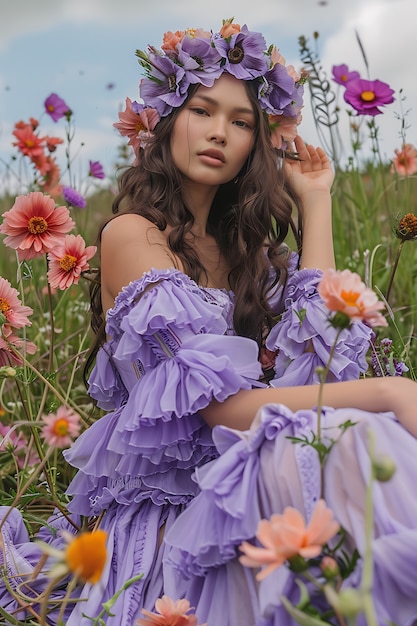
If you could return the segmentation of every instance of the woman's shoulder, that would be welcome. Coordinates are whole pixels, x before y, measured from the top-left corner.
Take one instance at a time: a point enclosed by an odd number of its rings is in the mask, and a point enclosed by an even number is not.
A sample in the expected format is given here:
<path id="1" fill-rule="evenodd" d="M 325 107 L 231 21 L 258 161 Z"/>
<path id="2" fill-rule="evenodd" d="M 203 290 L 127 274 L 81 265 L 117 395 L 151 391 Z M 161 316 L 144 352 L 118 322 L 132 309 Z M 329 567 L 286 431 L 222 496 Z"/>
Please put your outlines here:
<path id="1" fill-rule="evenodd" d="M 120 244 L 122 240 L 127 242 L 131 240 L 137 241 L 138 236 L 147 244 L 158 243 L 166 243 L 166 234 L 162 231 L 152 222 L 145 217 L 135 213 L 121 213 L 110 220 L 102 230 L 102 238 L 108 241 L 116 240 L 116 244 Z"/>

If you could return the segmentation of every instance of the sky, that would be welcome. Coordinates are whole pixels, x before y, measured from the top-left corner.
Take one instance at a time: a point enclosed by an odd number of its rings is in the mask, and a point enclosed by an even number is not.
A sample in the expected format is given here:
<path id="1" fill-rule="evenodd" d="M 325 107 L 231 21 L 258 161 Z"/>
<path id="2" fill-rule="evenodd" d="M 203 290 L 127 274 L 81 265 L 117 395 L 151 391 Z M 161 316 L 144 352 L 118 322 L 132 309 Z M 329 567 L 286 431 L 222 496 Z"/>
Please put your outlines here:
<path id="1" fill-rule="evenodd" d="M 160 46 L 164 32 L 196 27 L 218 31 L 224 19 L 234 16 L 236 22 L 263 34 L 268 44 L 275 44 L 288 62 L 301 69 L 298 39 L 304 35 L 318 51 L 323 69 L 330 79 L 332 66 L 345 63 L 365 78 L 378 79 L 389 84 L 396 93 L 396 102 L 384 108 L 384 114 L 376 117 L 381 149 L 385 157 L 391 159 L 401 144 L 401 118 L 406 111 L 406 141 L 417 146 L 417 82 L 414 68 L 417 55 L 414 14 L 416 0 L 146 0 L 4 0 L 0 0 L 0 194 L 13 179 L 7 175 L 5 166 L 14 153 L 12 132 L 15 122 L 33 117 L 41 120 L 42 132 L 64 137 L 64 122 L 55 124 L 43 114 L 43 101 L 50 93 L 57 93 L 72 108 L 75 134 L 71 146 L 81 179 L 90 159 L 100 161 L 109 175 L 113 175 L 119 146 L 124 141 L 113 127 L 127 96 L 137 100 L 141 69 L 135 56 L 135 49 L 145 49 L 148 43 Z M 307 95 L 300 133 L 309 143 L 319 143 Z M 342 133 L 347 132 L 347 106 L 340 97 Z M 363 44 L 368 66 L 367 70 L 357 39 L 357 34 Z M 314 31 L 320 34 L 316 41 L 313 36 Z"/>

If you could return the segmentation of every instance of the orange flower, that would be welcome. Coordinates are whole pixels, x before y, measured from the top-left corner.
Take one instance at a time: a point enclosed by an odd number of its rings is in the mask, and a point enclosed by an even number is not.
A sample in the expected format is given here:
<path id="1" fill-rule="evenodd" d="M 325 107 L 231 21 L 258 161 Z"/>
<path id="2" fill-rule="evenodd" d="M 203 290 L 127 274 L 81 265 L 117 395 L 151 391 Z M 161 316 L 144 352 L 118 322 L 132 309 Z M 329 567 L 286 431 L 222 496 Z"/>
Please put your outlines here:
<path id="1" fill-rule="evenodd" d="M 188 600 L 184 599 L 174 601 L 169 597 L 165 595 L 154 603 L 157 613 L 153 613 L 143 609 L 141 610 L 146 619 L 139 618 L 136 623 L 137 626 L 197 626 L 197 619 L 195 615 L 188 614 L 190 610 L 190 604 Z"/>
<path id="2" fill-rule="evenodd" d="M 330 310 L 339 312 L 347 316 L 353 322 L 365 321 L 371 326 L 387 326 L 387 321 L 380 312 L 384 308 L 384 304 L 378 299 L 374 291 L 366 286 L 361 280 L 358 274 L 354 273 L 349 270 L 338 271 L 333 269 L 329 269 L 324 271 L 322 279 L 318 287 L 318 292 L 325 304 Z"/>
<path id="3" fill-rule="evenodd" d="M 229 38 L 230 37 L 235 34 L 239 33 L 241 30 L 241 28 L 239 24 L 233 23 L 229 20 L 225 21 L 225 22 L 220 30 L 220 35 L 225 39 Z"/>
<path id="4" fill-rule="evenodd" d="M 100 579 L 106 563 L 107 556 L 106 541 L 107 535 L 106 531 L 100 529 L 93 532 L 84 532 L 75 537 L 69 544 L 66 550 L 65 556 L 68 567 L 80 580 L 93 584 L 97 583 Z"/>
<path id="5" fill-rule="evenodd" d="M 171 30 L 164 33 L 163 39 L 163 43 L 160 48 L 166 52 L 169 51 L 174 51 L 178 43 L 180 43 L 184 37 L 186 31 L 176 31 L 174 34 Z"/>
<path id="6" fill-rule="evenodd" d="M 85 242 L 81 235 L 76 235 L 69 234 L 65 239 L 64 243 L 58 246 L 53 250 L 48 253 L 49 269 L 47 273 L 48 282 L 53 289 L 59 289 L 63 290 L 68 288 L 73 284 L 77 284 L 82 272 L 89 269 L 88 260 L 92 258 L 97 250 L 96 246 L 85 246 Z"/>
<path id="7" fill-rule="evenodd" d="M 261 520 L 258 526 L 257 538 L 264 547 L 258 547 L 244 541 L 239 548 L 245 555 L 240 557 L 240 561 L 244 566 L 255 567 L 267 566 L 257 574 L 257 579 L 261 580 L 292 557 L 299 555 L 307 559 L 316 557 L 322 552 L 322 546 L 330 540 L 338 531 L 341 526 L 334 520 L 332 511 L 326 507 L 324 500 L 318 500 L 309 524 L 305 526 L 305 521 L 300 512 L 291 507 L 287 507 L 282 515 L 272 515 L 270 520 Z"/>
<path id="8" fill-rule="evenodd" d="M 17 197 L 15 203 L 11 209 L 3 214 L 4 220 L 0 228 L 0 233 L 7 235 L 4 241 L 5 245 L 16 249 L 20 260 L 26 260 L 38 257 L 60 245 L 68 232 L 75 226 L 67 207 L 55 207 L 55 202 L 51 197 L 40 192 L 32 192 L 25 196 L 23 195 Z"/>
<path id="9" fill-rule="evenodd" d="M 24 126 L 20 128 L 16 126 L 12 134 L 19 140 L 11 144 L 18 148 L 23 154 L 32 158 L 41 156 L 44 150 L 43 143 L 43 139 L 37 136 L 33 131 L 33 126 L 24 123 Z"/>
<path id="10" fill-rule="evenodd" d="M 417 173 L 417 151 L 415 147 L 411 144 L 404 144 L 401 150 L 395 149 L 395 156 L 392 163 L 391 170 L 392 173 L 396 172 L 401 176 L 409 176 Z"/>

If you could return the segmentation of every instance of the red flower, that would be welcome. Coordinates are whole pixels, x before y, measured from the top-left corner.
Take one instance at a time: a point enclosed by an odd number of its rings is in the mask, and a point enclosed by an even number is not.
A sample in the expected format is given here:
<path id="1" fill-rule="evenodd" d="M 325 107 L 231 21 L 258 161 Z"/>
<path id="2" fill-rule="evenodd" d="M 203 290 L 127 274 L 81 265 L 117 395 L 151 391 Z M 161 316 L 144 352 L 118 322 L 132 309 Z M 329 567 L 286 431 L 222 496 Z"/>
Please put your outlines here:
<path id="1" fill-rule="evenodd" d="M 7 235 L 4 241 L 5 245 L 17 250 L 20 261 L 38 257 L 60 245 L 68 232 L 75 226 L 67 207 L 55 207 L 55 202 L 51 197 L 39 192 L 32 192 L 25 196 L 18 196 L 12 208 L 3 214 L 4 220 L 0 228 L 0 233 Z"/>
<path id="2" fill-rule="evenodd" d="M 73 284 L 77 284 L 82 272 L 90 268 L 87 261 L 93 257 L 97 250 L 96 246 L 85 246 L 85 242 L 81 235 L 76 236 L 71 234 L 67 236 L 62 244 L 56 247 L 48 253 L 49 269 L 47 275 L 49 284 L 54 288 L 63 290 L 68 288 Z"/>

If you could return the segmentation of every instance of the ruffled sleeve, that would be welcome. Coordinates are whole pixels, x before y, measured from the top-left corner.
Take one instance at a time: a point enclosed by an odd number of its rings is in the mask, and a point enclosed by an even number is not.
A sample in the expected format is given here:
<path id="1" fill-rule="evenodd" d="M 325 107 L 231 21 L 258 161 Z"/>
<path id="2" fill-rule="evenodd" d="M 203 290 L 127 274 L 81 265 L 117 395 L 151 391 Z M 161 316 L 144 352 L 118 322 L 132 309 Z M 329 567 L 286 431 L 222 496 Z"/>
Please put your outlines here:
<path id="1" fill-rule="evenodd" d="M 116 391 L 125 401 L 116 411 L 99 420 L 83 434 L 65 454 L 66 459 L 80 470 L 71 487 L 71 492 L 85 499 L 86 489 L 90 503 L 101 497 L 103 507 L 113 496 L 127 504 L 131 497 L 142 499 L 149 497 L 157 504 L 168 500 L 173 503 L 187 502 L 197 489 L 190 476 L 196 467 L 217 456 L 210 429 L 199 414 L 214 398 L 220 402 L 239 391 L 257 385 L 262 372 L 258 359 L 257 342 L 233 335 L 230 326 L 231 294 L 217 290 L 203 290 L 184 274 L 175 270 L 152 271 L 123 289 L 107 319 L 107 332 L 111 339 L 111 352 L 98 362 L 92 379 L 95 397 L 113 396 L 107 368 L 114 368 L 125 392 Z"/>
<path id="2" fill-rule="evenodd" d="M 287 283 L 284 294 L 285 310 L 280 320 L 270 332 L 266 342 L 266 347 L 277 354 L 275 361 L 275 378 L 271 381 L 271 385 L 277 387 L 302 385 L 319 382 L 317 367 L 326 367 L 338 331 L 329 324 L 329 311 L 318 294 L 317 288 L 322 276 L 322 271 L 305 269 L 292 274 Z M 373 330 L 364 323 L 354 323 L 340 334 L 331 361 L 328 382 L 355 379 L 368 368 L 366 357 Z"/>

